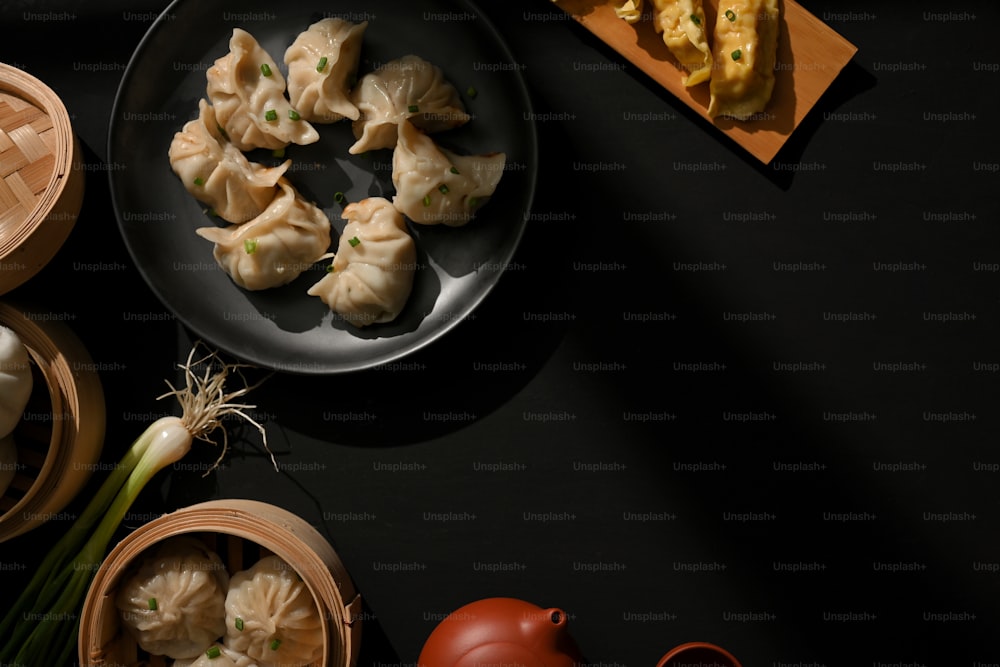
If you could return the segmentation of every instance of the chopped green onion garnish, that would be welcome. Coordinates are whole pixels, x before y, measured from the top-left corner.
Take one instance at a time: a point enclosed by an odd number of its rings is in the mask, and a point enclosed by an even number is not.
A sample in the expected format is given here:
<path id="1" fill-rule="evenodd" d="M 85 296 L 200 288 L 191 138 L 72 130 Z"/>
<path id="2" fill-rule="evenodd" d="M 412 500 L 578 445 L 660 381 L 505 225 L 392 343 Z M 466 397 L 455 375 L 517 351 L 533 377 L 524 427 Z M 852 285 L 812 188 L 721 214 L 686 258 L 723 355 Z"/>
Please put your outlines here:
<path id="1" fill-rule="evenodd" d="M 267 63 L 263 63 L 260 67 L 261 72 L 263 76 L 268 77 L 272 76 L 272 72 L 270 67 Z"/>
<path id="2" fill-rule="evenodd" d="M 474 98 L 477 96 L 478 92 L 476 88 L 472 86 L 469 86 L 466 91 L 466 96 L 470 98 Z"/>
<path id="3" fill-rule="evenodd" d="M 343 192 L 337 192 L 335 193 L 334 198 L 336 202 L 342 204 L 346 201 L 346 197 Z"/>
<path id="4" fill-rule="evenodd" d="M 742 54 L 740 49 L 734 50 L 731 54 L 732 59 L 735 61 L 741 60 L 740 59 L 742 55 Z"/>
<path id="5" fill-rule="evenodd" d="M 285 148 L 282 147 L 272 150 L 272 157 L 280 159 L 285 157 Z"/>
<path id="6" fill-rule="evenodd" d="M 275 639 L 270 642 L 269 648 L 274 651 L 278 650 L 279 647 L 281 643 L 281 639 Z"/>
<path id="7" fill-rule="evenodd" d="M 234 626 L 238 631 L 242 632 L 244 629 L 244 622 L 242 618 L 238 617 L 237 617 L 234 622 Z"/>
<path id="8" fill-rule="evenodd" d="M 431 202 L 431 198 L 429 194 L 428 194 L 424 196 L 422 201 L 424 206 L 430 206 Z"/>
<path id="9" fill-rule="evenodd" d="M 274 109 L 270 109 L 265 112 L 265 120 L 269 121 L 273 121 L 277 120 L 277 113 Z"/>
<path id="10" fill-rule="evenodd" d="M 316 66 L 316 70 L 321 73 L 325 68 L 329 59 L 325 56 L 320 58 Z"/>
<path id="11" fill-rule="evenodd" d="M 257 250 L 257 239 L 246 239 L 244 242 L 244 249 L 247 255 L 252 254 Z"/>
<path id="12" fill-rule="evenodd" d="M 731 9 L 727 9 L 725 13 L 725 17 L 731 22 L 736 20 L 736 15 Z"/>
<path id="13" fill-rule="evenodd" d="M 478 199 L 475 197 L 469 197 L 467 201 L 469 208 L 475 208 L 478 204 Z"/>
<path id="14" fill-rule="evenodd" d="M 443 184 L 438 187 L 438 190 L 443 194 L 447 194 L 449 191 L 447 185 Z"/>
<path id="15" fill-rule="evenodd" d="M 701 19 L 697 15 L 693 14 L 690 17 L 691 21 L 697 26 L 701 26 Z"/>
<path id="16" fill-rule="evenodd" d="M 327 273 L 331 273 L 335 271 L 335 267 L 331 261 L 331 264 L 327 266 L 326 271 Z"/>
<path id="17" fill-rule="evenodd" d="M 361 241 L 357 236 L 353 237 L 348 241 L 352 248 L 353 247 L 357 247 L 361 242 Z"/>
<path id="18" fill-rule="evenodd" d="M 204 184 L 204 180 L 200 177 L 195 177 L 194 181 L 194 185 L 200 186 Z"/>
<path id="19" fill-rule="evenodd" d="M 300 120 L 301 118 L 300 114 L 294 109 L 289 109 L 288 111 L 288 115 L 291 120 L 296 121 Z"/>
<path id="20" fill-rule="evenodd" d="M 217 646 L 211 646 L 206 652 L 206 656 L 210 659 L 215 659 L 221 656 L 221 649 Z"/>
<path id="21" fill-rule="evenodd" d="M 157 601 L 155 597 L 151 597 L 148 601 L 148 609 L 154 611 L 158 609 L 158 605 Z"/>
<path id="22" fill-rule="evenodd" d="M 456 167 L 454 166 L 453 165 L 450 169 L 450 171 L 452 174 L 456 174 L 456 175 L 460 173 Z"/>
<path id="23" fill-rule="evenodd" d="M 418 105 L 409 105 L 407 110 L 411 113 L 416 113 L 420 110 L 419 109 Z"/>

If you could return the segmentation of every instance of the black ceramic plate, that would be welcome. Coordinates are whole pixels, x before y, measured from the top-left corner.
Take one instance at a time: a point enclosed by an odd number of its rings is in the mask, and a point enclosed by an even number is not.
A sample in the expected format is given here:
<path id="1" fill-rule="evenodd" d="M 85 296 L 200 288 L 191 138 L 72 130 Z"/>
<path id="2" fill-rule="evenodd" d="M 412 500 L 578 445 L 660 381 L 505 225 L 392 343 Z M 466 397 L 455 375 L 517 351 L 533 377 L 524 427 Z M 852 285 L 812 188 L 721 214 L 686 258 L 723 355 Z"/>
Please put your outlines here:
<path id="1" fill-rule="evenodd" d="M 312 374 L 345 372 L 381 365 L 398 359 L 443 335 L 481 302 L 510 263 L 528 218 L 536 178 L 537 143 L 530 100 L 518 65 L 491 24 L 471 4 L 457 0 L 310 0 L 295 3 L 270 0 L 175 0 L 151 26 L 124 73 L 111 117 L 108 155 L 111 191 L 119 227 L 133 260 L 155 294 L 193 332 L 207 342 L 247 362 L 281 371 Z M 438 65 L 462 94 L 472 118 L 464 127 L 434 135 L 440 144 L 461 153 L 506 152 L 507 168 L 494 195 L 466 227 L 411 226 L 420 262 L 410 300 L 396 322 L 357 329 L 343 321 L 306 290 L 324 274 L 320 265 L 285 287 L 256 292 L 240 289 L 215 262 L 212 244 L 195 234 L 196 227 L 218 224 L 184 188 L 170 167 L 167 155 L 172 136 L 197 113 L 199 99 L 205 97 L 206 69 L 226 52 L 234 26 L 249 31 L 281 66 L 285 49 L 311 22 L 333 15 L 354 22 L 367 21 L 359 75 L 410 52 Z M 355 202 L 368 196 L 392 196 L 391 149 L 353 156 L 346 151 L 354 140 L 349 120 L 317 127 L 321 141 L 308 146 L 288 146 L 293 165 L 286 175 L 301 192 L 327 212 L 338 238 L 343 222 L 336 192 Z M 271 158 L 256 151 L 250 158 L 264 162 Z"/>

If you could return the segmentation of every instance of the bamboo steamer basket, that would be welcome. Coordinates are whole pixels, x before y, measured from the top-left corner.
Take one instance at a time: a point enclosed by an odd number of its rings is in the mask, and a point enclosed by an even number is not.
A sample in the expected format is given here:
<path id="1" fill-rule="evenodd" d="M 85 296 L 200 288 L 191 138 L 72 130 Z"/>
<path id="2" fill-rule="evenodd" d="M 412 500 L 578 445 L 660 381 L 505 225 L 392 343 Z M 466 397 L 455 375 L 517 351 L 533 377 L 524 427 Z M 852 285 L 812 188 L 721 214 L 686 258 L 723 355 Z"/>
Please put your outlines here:
<path id="1" fill-rule="evenodd" d="M 66 240 L 75 224 L 82 204 L 85 178 L 79 142 L 72 129 L 69 114 L 59 97 L 41 81 L 17 68 L 0 63 L 0 295 L 9 292 L 35 275 L 50 261 Z"/>
<path id="2" fill-rule="evenodd" d="M 132 566 L 139 563 L 146 550 L 166 539 L 182 535 L 192 535 L 202 540 L 221 557 L 231 575 L 252 565 L 260 558 L 272 554 L 281 558 L 295 570 L 311 592 L 319 610 L 326 639 L 321 660 L 310 667 L 355 667 L 361 636 L 362 601 L 344 565 L 331 545 L 313 526 L 292 512 L 261 501 L 238 499 L 224 499 L 199 503 L 156 518 L 133 531 L 113 548 L 95 573 L 81 611 L 78 650 L 80 667 L 132 666 L 167 667 L 170 658 L 147 655 L 122 627 L 115 601 L 118 587 Z"/>
<path id="3" fill-rule="evenodd" d="M 53 314 L 20 309 L 8 303 L 0 302 L 0 324 L 12 330 L 26 347 L 32 367 L 33 383 L 32 393 L 19 425 L 13 430 L 18 459 L 15 475 L 9 487 L 0 499 L 0 542 L 5 542 L 34 528 L 49 520 L 65 518 L 59 514 L 84 486 L 96 468 L 103 448 L 106 420 L 105 398 L 100 378 L 86 348 L 68 325 Z"/>

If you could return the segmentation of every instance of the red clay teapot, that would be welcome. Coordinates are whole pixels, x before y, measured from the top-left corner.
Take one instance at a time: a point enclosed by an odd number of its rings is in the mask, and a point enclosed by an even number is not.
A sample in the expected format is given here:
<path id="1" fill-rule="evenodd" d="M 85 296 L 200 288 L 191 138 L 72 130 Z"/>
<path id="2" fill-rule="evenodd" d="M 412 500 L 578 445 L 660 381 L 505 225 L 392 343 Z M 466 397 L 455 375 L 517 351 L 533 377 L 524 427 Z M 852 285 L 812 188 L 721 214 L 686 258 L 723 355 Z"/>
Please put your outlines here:
<path id="1" fill-rule="evenodd" d="M 438 624 L 425 642 L 416 667 L 581 667 L 583 660 L 578 648 L 567 630 L 567 615 L 559 608 L 543 608 L 517 598 L 495 597 L 472 602 L 452 612 Z"/>

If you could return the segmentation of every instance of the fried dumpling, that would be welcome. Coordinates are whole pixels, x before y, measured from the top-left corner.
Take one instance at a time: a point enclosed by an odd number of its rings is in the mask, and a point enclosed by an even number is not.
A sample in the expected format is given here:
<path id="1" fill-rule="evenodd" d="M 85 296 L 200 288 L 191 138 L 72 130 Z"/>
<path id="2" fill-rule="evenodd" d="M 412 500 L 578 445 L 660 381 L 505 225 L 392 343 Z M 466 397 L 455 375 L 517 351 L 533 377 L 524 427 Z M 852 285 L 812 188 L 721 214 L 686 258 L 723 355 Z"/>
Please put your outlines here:
<path id="1" fill-rule="evenodd" d="M 359 118 L 360 113 L 350 98 L 350 90 L 356 77 L 360 60 L 362 41 L 367 22 L 357 24 L 338 18 L 324 18 L 312 24 L 304 31 L 300 33 L 286 51 L 283 57 L 288 69 L 287 87 L 290 102 L 303 118 L 314 123 L 331 123 L 345 118 L 355 120 Z"/>
<path id="2" fill-rule="evenodd" d="M 710 99 L 708 113 L 711 117 L 726 116 L 741 120 L 748 120 L 765 109 L 773 93 L 780 12 L 778 0 L 728 0 L 719 4 L 713 44 L 714 64 L 710 82 Z"/>
<path id="3" fill-rule="evenodd" d="M 654 22 L 654 29 L 661 34 L 664 42 L 685 71 L 682 81 L 689 87 L 710 80 L 713 58 L 707 35 L 708 28 L 703 7 L 702 0 L 654 0 L 655 9 Z"/>
<path id="4" fill-rule="evenodd" d="M 290 159 L 275 167 L 268 167 L 249 161 L 243 153 L 226 139 L 219 128 L 214 108 L 203 99 L 199 103 L 199 117 L 189 121 L 175 134 L 168 151 L 171 168 L 181 180 L 186 190 L 198 200 L 211 208 L 215 214 L 229 222 L 242 223 L 259 215 L 278 193 L 277 182 L 291 164 Z"/>
<path id="5" fill-rule="evenodd" d="M 396 192 L 392 200 L 394 206 L 412 221 L 422 224 L 443 224 L 449 226 L 461 226 L 467 224 L 494 192 L 502 177 L 506 162 L 506 155 L 500 152 L 483 155 L 460 155 L 438 146 L 432 138 L 421 132 L 411 123 L 405 121 L 400 124 L 398 141 L 393 153 L 392 181 Z"/>
<path id="6" fill-rule="evenodd" d="M 215 108 L 218 121 L 230 140 L 238 149 L 246 151 L 257 148 L 278 149 L 291 144 L 307 145 L 319 140 L 318 132 L 292 106 L 285 96 L 286 85 L 284 77 L 273 59 L 251 34 L 241 28 L 234 28 L 229 44 L 229 52 L 216 60 L 206 73 L 208 98 Z"/>
<path id="7" fill-rule="evenodd" d="M 243 224 L 224 227 L 206 227 L 197 229 L 195 233 L 216 244 L 212 255 L 235 283 L 246 290 L 261 290 L 288 284 L 324 256 L 331 243 L 331 229 L 329 220 L 323 210 L 302 198 L 288 180 L 282 177 L 278 184 L 280 191 L 270 205 L 257 217 Z"/>
<path id="8" fill-rule="evenodd" d="M 347 220 L 329 273 L 308 290 L 308 295 L 320 297 L 330 308 L 352 324 L 359 327 L 392 321 L 402 310 L 411 292 L 416 268 L 416 255 L 415 244 L 406 227 L 404 218 L 386 198 L 371 197 L 348 205 L 343 210 L 343 218 Z"/>
<path id="9" fill-rule="evenodd" d="M 352 101 L 360 112 L 360 118 L 351 124 L 356 141 L 348 150 L 353 154 L 359 154 L 369 150 L 394 147 L 397 137 L 397 124 L 406 119 L 425 132 L 436 132 L 459 127 L 471 119 L 467 112 L 456 88 L 447 80 L 439 67 L 413 54 L 385 63 L 362 78 L 352 92 Z"/>

